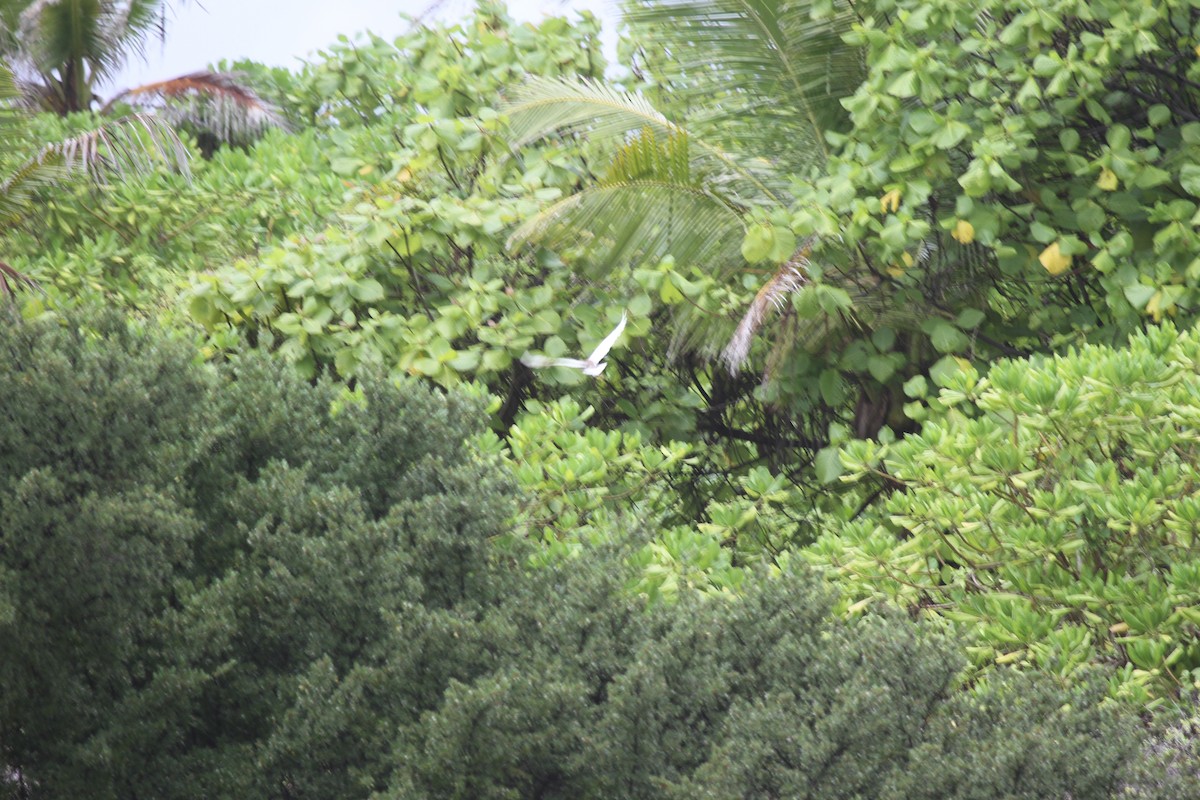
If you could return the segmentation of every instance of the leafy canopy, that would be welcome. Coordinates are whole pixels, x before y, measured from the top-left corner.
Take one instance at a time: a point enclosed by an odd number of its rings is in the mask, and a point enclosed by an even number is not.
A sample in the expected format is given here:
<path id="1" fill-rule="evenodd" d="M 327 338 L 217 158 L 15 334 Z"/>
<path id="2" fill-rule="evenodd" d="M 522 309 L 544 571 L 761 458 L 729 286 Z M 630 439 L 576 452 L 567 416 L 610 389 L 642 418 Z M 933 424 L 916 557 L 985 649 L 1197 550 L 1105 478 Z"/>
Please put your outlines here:
<path id="1" fill-rule="evenodd" d="M 858 441 L 842 448 L 843 479 L 880 487 L 888 496 L 857 519 L 831 528 L 804 554 L 827 569 L 843 592 L 842 606 L 857 611 L 884 599 L 954 624 L 967 638 L 974 667 L 985 671 L 998 664 L 1030 665 L 1068 679 L 1097 664 L 1108 670 L 1111 694 L 1143 703 L 1200 687 L 1200 648 L 1194 635 L 1200 620 L 1200 462 L 1200 335 L 1165 325 L 1134 336 L 1125 347 L 1087 346 L 1058 356 L 996 362 L 983 378 L 972 370 L 949 376 L 940 392 L 925 398 L 925 382 L 915 379 L 907 388 L 917 398 L 909 412 L 923 420 L 921 432 L 889 445 Z"/>

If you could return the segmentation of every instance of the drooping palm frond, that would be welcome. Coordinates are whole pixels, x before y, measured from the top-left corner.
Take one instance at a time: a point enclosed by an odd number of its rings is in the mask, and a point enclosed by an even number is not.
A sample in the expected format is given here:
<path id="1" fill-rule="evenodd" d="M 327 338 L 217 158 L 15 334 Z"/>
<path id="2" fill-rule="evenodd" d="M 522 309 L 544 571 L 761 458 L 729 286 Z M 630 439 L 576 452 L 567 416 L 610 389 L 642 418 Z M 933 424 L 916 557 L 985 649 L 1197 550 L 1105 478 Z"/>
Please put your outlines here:
<path id="1" fill-rule="evenodd" d="M 39 188 L 54 183 L 65 175 L 58 156 L 45 150 L 43 150 L 0 181 L 0 222 L 8 222 L 18 217 L 31 201 L 33 193 Z"/>
<path id="2" fill-rule="evenodd" d="M 570 250 L 578 264 L 587 268 L 604 270 L 618 264 L 660 259 L 670 254 L 680 263 L 733 263 L 744 233 L 741 209 L 730 199 L 721 195 L 702 177 L 694 172 L 687 135 L 676 133 L 661 141 L 648 126 L 615 153 L 604 176 L 595 184 L 552 205 L 520 226 L 510 237 L 508 247 L 515 250 L 532 241 L 555 250 Z"/>
<path id="3" fill-rule="evenodd" d="M 58 182 L 73 172 L 85 172 L 96 182 L 104 182 L 110 174 L 122 178 L 148 173 L 160 165 L 189 174 L 187 149 L 170 126 L 156 117 L 139 114 L 118 118 L 77 136 L 45 146 L 13 172 L 0 180 L 0 220 L 11 220 L 26 208 L 38 188 Z"/>
<path id="4" fill-rule="evenodd" d="M 40 288 L 38 282 L 4 262 L 0 262 L 0 298 L 8 300 L 14 296 L 16 289 L 23 287 L 33 289 Z"/>
<path id="5" fill-rule="evenodd" d="M 287 124 L 276 108 L 260 97 L 242 82 L 242 76 L 232 73 L 200 71 L 128 89 L 118 94 L 105 105 L 102 114 L 120 102 L 143 108 L 154 108 L 156 113 L 174 124 L 187 123 L 208 131 L 223 141 L 233 141 L 260 134 L 269 127 L 287 128 Z"/>
<path id="6" fill-rule="evenodd" d="M 637 39 L 654 48 L 654 65 L 666 73 L 675 102 L 688 111 L 691 126 L 706 137 L 781 160 L 791 169 L 825 161 L 826 153 L 825 133 L 843 127 L 847 116 L 839 101 L 853 92 L 866 71 L 861 52 L 844 44 L 841 37 L 858 18 L 849 2 L 837 2 L 832 13 L 817 13 L 813 0 L 629 0 L 625 17 Z"/>
<path id="7" fill-rule="evenodd" d="M 751 343 L 772 309 L 782 310 L 789 295 L 797 291 L 809 282 L 807 271 L 808 258 L 812 245 L 810 241 L 802 245 L 790 259 L 782 265 L 775 273 L 759 290 L 722 353 L 721 358 L 732 375 L 737 375 L 749 355 Z"/>
<path id="8" fill-rule="evenodd" d="M 188 151 L 169 123 L 151 114 L 130 114 L 107 122 L 92 130 L 71 138 L 48 145 L 35 158 L 49 164 L 59 164 L 67 173 L 85 171 L 97 182 L 103 182 L 110 174 L 122 178 L 149 173 L 160 165 L 189 175 Z"/>
<path id="9" fill-rule="evenodd" d="M 628 134 L 647 129 L 662 137 L 685 136 L 691 143 L 690 153 L 697 166 L 722 186 L 723 191 L 745 203 L 780 203 L 784 191 L 767 163 L 739 158 L 721 148 L 691 136 L 685 127 L 668 119 L 643 97 L 588 80 L 575 78 L 530 78 L 503 108 L 509 117 L 513 145 L 519 147 L 557 133 L 582 131 L 595 141 L 623 141 Z"/>

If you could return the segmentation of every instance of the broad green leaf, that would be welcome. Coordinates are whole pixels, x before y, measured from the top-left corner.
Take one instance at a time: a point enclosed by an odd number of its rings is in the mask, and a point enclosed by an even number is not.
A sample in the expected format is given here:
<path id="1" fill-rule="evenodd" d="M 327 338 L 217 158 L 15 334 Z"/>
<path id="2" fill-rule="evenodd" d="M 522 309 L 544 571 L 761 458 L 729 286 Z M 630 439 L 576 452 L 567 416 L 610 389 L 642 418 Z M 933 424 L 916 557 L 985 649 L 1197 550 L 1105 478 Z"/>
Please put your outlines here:
<path id="1" fill-rule="evenodd" d="M 827 447 L 818 451 L 814 461 L 814 466 L 819 480 L 824 484 L 834 483 L 844 472 L 844 467 L 840 459 L 838 447 Z"/>

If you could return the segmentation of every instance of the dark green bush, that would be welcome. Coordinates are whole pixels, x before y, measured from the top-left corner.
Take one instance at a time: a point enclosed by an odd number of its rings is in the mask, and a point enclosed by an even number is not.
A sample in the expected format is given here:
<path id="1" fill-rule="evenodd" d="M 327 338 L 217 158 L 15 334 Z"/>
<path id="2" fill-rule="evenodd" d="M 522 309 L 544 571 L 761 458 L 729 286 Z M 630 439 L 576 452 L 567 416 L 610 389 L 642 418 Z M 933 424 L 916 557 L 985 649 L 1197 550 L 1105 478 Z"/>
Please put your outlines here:
<path id="1" fill-rule="evenodd" d="M 511 512 L 509 483 L 498 468 L 463 447 L 478 412 L 469 402 L 416 386 L 362 381 L 366 402 L 334 404 L 340 388 L 307 383 L 255 356 L 215 369 L 198 365 L 188 347 L 109 317 L 78 323 L 5 324 L 0 330 L 0 738 L 0 762 L 18 770 L 38 796 L 136 797 L 349 797 L 380 788 L 396 727 L 434 704 L 450 678 L 477 675 L 459 631 L 498 590 L 487 561 L 487 543 Z"/>
<path id="2" fill-rule="evenodd" d="M 530 575 L 490 624 L 513 638 L 496 669 L 470 682 L 453 683 L 439 706 L 405 731 L 389 798 L 961 798 L 1110 798 L 1118 796 L 1142 760 L 1137 724 L 1117 706 L 1098 703 L 1101 690 L 1066 691 L 1042 677 L 1020 676 L 971 692 L 958 689 L 954 678 L 962 666 L 953 643 L 903 619 L 837 623 L 828 616 L 829 602 L 805 570 L 752 579 L 745 597 L 731 601 L 685 595 L 677 605 L 640 610 L 621 597 L 616 559 L 600 558 L 545 569 Z M 1179 785 L 1169 779 L 1143 796 L 1176 797 Z"/>

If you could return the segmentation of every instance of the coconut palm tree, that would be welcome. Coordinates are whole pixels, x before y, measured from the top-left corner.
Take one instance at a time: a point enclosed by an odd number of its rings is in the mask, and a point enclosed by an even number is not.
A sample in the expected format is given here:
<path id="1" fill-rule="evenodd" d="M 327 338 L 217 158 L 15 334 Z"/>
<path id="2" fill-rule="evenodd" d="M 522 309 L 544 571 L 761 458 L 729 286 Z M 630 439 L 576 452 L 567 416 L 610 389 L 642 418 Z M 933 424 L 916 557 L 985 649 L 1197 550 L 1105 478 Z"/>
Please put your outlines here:
<path id="1" fill-rule="evenodd" d="M 24 89 L 37 100 L 39 106 L 63 114 L 91 109 L 95 101 L 97 88 L 112 79 L 132 55 L 142 55 L 147 39 L 161 29 L 166 3 L 161 0 L 0 0 L 0 23 L 3 27 L 0 51 L 23 79 Z"/>
<path id="2" fill-rule="evenodd" d="M 626 7 L 626 21 L 642 48 L 638 58 L 650 64 L 659 83 L 654 92 L 669 105 L 664 114 L 647 95 L 579 79 L 531 80 L 507 106 L 516 145 L 570 131 L 612 144 L 612 154 L 599 180 L 551 206 L 516 230 L 509 243 L 513 248 L 532 242 L 555 248 L 573 248 L 579 264 L 602 270 L 618 263 L 673 256 L 678 263 L 702 264 L 724 276 L 745 271 L 742 244 L 752 223 L 789 207 L 791 182 L 818 174 L 828 159 L 827 133 L 848 127 L 848 116 L 838 101 L 852 93 L 866 71 L 860 52 L 843 44 L 842 36 L 857 18 L 850 2 L 818 3 L 809 0 L 632 0 Z M 735 370 L 745 359 L 750 337 L 784 293 L 805 283 L 808 248 L 801 242 L 777 259 L 777 270 L 762 277 L 760 290 L 733 337 L 729 321 L 712 320 L 687 308 L 677 320 L 680 339 L 713 353 L 715 341 L 727 342 L 725 361 Z M 833 7 L 826 14 L 816 11 L 821 4 Z"/>

